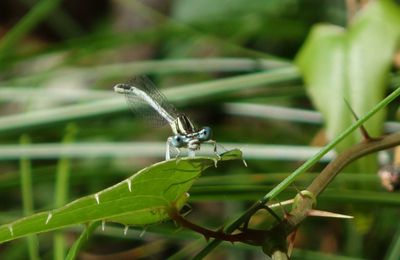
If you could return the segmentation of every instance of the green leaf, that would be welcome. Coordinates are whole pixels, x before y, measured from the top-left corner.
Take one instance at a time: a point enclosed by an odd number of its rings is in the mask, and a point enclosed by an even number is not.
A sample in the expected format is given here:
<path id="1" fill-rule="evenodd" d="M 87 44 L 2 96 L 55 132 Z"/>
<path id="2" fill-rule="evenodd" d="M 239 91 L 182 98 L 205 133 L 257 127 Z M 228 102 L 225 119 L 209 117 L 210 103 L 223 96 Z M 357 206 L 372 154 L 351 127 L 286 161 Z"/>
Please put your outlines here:
<path id="1" fill-rule="evenodd" d="M 157 163 L 138 172 L 129 178 L 113 186 L 103 190 L 95 194 L 78 199 L 60 208 L 26 217 L 0 227 L 0 242 L 11 240 L 33 233 L 44 232 L 82 223 L 86 223 L 98 220 L 120 223 L 124 225 L 146 225 L 160 222 L 168 218 L 165 208 L 173 204 L 179 208 L 183 206 L 187 199 L 186 193 L 203 171 L 221 161 L 241 159 L 242 155 L 241 151 L 236 149 L 222 154 L 220 159 L 209 157 L 181 158 Z"/>
<path id="2" fill-rule="evenodd" d="M 363 115 L 384 97 L 388 78 L 388 74 L 400 35 L 400 7 L 390 1 L 377 1 L 372 3 L 356 18 L 347 30 L 333 25 L 318 25 L 314 27 L 308 39 L 296 58 L 296 62 L 302 73 L 307 86 L 307 90 L 314 104 L 322 113 L 326 122 L 327 133 L 331 140 L 349 126 L 354 119 L 345 104 L 343 99 L 347 100 L 358 115 Z M 380 136 L 385 115 L 385 111 L 381 111 L 364 124 L 371 136 Z M 360 141 L 360 133 L 355 133 L 340 143 L 337 149 L 340 151 Z M 374 161 L 374 165 L 364 166 L 360 165 L 359 170 L 373 171 L 376 166 Z"/>

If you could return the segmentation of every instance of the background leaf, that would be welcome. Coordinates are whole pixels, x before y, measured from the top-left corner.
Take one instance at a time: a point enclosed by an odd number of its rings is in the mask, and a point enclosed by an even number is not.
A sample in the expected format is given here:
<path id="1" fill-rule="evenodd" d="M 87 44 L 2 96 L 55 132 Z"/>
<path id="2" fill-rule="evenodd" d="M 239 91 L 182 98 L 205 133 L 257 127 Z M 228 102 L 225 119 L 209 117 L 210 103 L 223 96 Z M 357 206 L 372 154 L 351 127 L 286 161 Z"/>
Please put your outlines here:
<path id="1" fill-rule="evenodd" d="M 326 128 L 329 138 L 335 137 L 347 127 L 354 119 L 342 99 L 347 100 L 358 115 L 363 115 L 383 98 L 386 88 L 388 74 L 400 35 L 400 8 L 391 1 L 377 1 L 366 8 L 354 21 L 347 30 L 331 25 L 318 25 L 314 27 L 307 41 L 296 58 L 296 62 L 303 74 L 307 86 L 307 90 L 311 97 L 314 104 L 322 113 L 326 121 Z M 383 110 L 364 124 L 371 136 L 381 135 L 385 114 Z M 365 172 L 376 172 L 376 160 L 369 160 L 358 161 L 358 169 Z M 341 143 L 338 147 L 339 151 L 360 141 L 360 134 L 356 133 Z"/>

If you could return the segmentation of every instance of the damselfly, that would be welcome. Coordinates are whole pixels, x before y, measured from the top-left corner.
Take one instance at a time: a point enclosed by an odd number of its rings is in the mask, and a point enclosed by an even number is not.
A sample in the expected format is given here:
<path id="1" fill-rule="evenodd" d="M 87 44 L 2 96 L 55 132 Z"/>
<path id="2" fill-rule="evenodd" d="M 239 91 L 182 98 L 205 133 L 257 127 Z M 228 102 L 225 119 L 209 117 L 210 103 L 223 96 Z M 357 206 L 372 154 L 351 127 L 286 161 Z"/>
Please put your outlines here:
<path id="1" fill-rule="evenodd" d="M 175 107 L 167 101 L 166 97 L 159 91 L 148 77 L 144 76 L 137 76 L 128 82 L 115 85 L 113 90 L 118 93 L 125 94 L 128 104 L 133 112 L 143 117 L 147 120 L 157 124 L 168 123 L 171 127 L 173 134 L 173 136 L 168 137 L 166 144 L 166 160 L 170 159 L 170 154 L 171 148 L 175 149 L 178 157 L 180 153 L 180 148 L 188 148 L 189 157 L 195 157 L 195 151 L 200 149 L 200 143 L 211 143 L 214 149 L 214 153 L 218 156 L 216 149 L 216 142 L 210 138 L 212 138 L 212 129 L 209 127 L 202 127 L 201 129 L 197 129 L 189 118 L 185 114 L 179 113 Z"/>

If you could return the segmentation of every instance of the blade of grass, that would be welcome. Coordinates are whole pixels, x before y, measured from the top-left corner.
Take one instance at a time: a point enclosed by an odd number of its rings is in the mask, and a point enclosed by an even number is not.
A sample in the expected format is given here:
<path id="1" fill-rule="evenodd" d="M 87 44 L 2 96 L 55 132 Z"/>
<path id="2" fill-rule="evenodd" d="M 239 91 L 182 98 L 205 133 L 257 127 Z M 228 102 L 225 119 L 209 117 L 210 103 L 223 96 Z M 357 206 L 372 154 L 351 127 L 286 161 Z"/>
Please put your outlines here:
<path id="1" fill-rule="evenodd" d="M 0 60 L 10 53 L 17 43 L 39 23 L 49 15 L 51 11 L 55 9 L 61 2 L 61 0 L 42 0 L 37 3 L 9 32 L 0 40 Z"/>
<path id="2" fill-rule="evenodd" d="M 58 162 L 56 176 L 55 191 L 55 195 L 54 208 L 58 208 L 64 206 L 68 201 L 69 188 L 70 168 L 70 159 L 63 157 L 62 156 Z M 63 234 L 61 230 L 54 233 L 54 259 L 58 259 L 60 260 L 65 258 L 66 252 L 65 253 L 67 243 Z M 75 124 L 69 124 L 66 128 L 64 137 L 62 143 L 63 145 L 71 143 L 74 141 L 77 130 Z"/>
<path id="3" fill-rule="evenodd" d="M 281 106 L 267 105 L 263 104 L 243 103 L 224 103 L 224 109 L 225 113 L 232 115 L 237 115 L 242 116 L 259 118 L 268 119 L 272 119 L 285 120 L 293 122 L 297 122 L 315 124 L 321 124 L 323 121 L 322 115 L 318 112 L 309 110 L 290 108 Z"/>
<path id="4" fill-rule="evenodd" d="M 376 113 L 385 107 L 400 95 L 400 86 L 388 96 L 371 109 L 367 114 L 363 116 L 344 131 L 316 154 L 298 168 L 289 176 L 285 180 L 281 182 L 270 191 L 261 198 L 251 207 L 244 213 L 234 221 L 229 224 L 226 229 L 226 232 L 230 233 L 237 229 L 249 215 L 251 216 L 259 207 L 266 204 L 269 200 L 274 198 L 296 180 L 297 177 L 306 171 L 310 168 L 316 163 L 327 153 L 331 150 L 347 136 L 351 133 L 357 129 L 366 121 Z M 218 240 L 214 240 L 205 247 L 205 248 L 196 255 L 195 259 L 201 259 L 204 257 L 223 241 Z"/>
<path id="5" fill-rule="evenodd" d="M 84 34 L 84 32 L 80 25 L 79 25 L 69 13 L 64 10 L 60 8 L 54 8 L 54 10 L 48 15 L 48 19 L 45 21 L 47 26 L 51 27 L 56 34 L 62 38 L 67 38 L 76 37 Z M 21 0 L 26 7 L 30 9 L 36 2 L 36 0 Z"/>
<path id="6" fill-rule="evenodd" d="M 0 145 L 0 160 L 4 160 L 17 159 L 21 156 L 29 156 L 33 159 L 51 159 L 63 157 L 74 158 L 112 157 L 161 157 L 165 152 L 165 142 L 123 142 L 119 143 L 113 142 L 103 142 L 101 143 L 82 143 L 60 144 L 56 143 L 38 144 L 27 146 L 22 148 L 16 145 Z M 300 146 L 278 145 L 262 145 L 242 143 L 219 143 L 228 150 L 236 148 L 240 148 L 243 152 L 246 159 L 259 159 L 264 160 L 269 159 L 278 160 L 297 161 L 306 160 L 321 149 L 317 147 Z M 213 154 L 212 147 L 203 145 L 198 154 Z M 322 162 L 330 161 L 335 154 L 332 152 L 321 158 Z M 218 148 L 218 152 L 221 152 Z"/>
<path id="7" fill-rule="evenodd" d="M 56 88 L 52 89 L 46 88 L 40 88 L 25 86 L 6 86 L 0 83 L 0 100 L 8 102 L 17 102 L 26 104 L 27 101 L 34 102 L 47 101 L 51 95 L 53 103 L 60 103 L 64 102 L 75 103 L 86 101 L 97 100 L 109 98 L 114 96 L 114 93 L 109 91 L 88 89 L 66 88 Z"/>
<path id="8" fill-rule="evenodd" d="M 227 78 L 194 84 L 190 84 L 178 87 L 170 88 L 164 92 L 170 101 L 181 102 L 187 102 L 191 100 L 196 100 L 200 98 L 211 97 L 231 92 L 234 92 L 264 85 L 268 85 L 291 80 L 298 77 L 297 69 L 293 67 L 270 70 L 272 71 L 255 73 Z M 46 110 L 34 111 L 16 115 L 7 116 L 0 118 L 0 133 L 10 131 L 17 129 L 26 128 L 43 125 L 48 126 L 49 123 L 55 123 L 91 117 L 99 116 L 128 109 L 122 97 L 116 96 L 115 98 L 68 106 Z"/>
<path id="9" fill-rule="evenodd" d="M 310 124 L 323 124 L 323 119 L 321 113 L 316 111 L 293 108 L 289 108 L 280 106 L 270 105 L 251 103 L 245 103 L 234 102 L 230 103 L 224 103 L 224 112 L 231 115 L 240 116 L 252 117 L 262 119 L 272 119 L 283 120 L 293 122 L 305 123 Z M 394 132 L 400 130 L 400 123 L 396 122 L 385 122 L 384 125 L 385 132 Z"/>
<path id="10" fill-rule="evenodd" d="M 200 36 L 211 41 L 216 44 L 216 46 L 222 47 L 226 50 L 232 50 L 236 55 L 240 55 L 252 57 L 257 57 L 270 58 L 276 60 L 277 63 L 288 64 L 288 61 L 276 56 L 271 55 L 264 53 L 266 52 L 259 51 L 230 42 L 226 39 L 218 37 L 214 35 L 206 34 L 195 28 L 174 19 L 149 6 L 142 2 L 137 0 L 132 1 L 124 0 L 120 0 L 124 5 L 127 9 L 131 9 L 136 13 L 144 14 L 144 16 L 156 17 L 159 21 L 168 25 L 171 27 L 179 29 L 183 31 L 187 34 L 198 37 Z"/>
<path id="11" fill-rule="evenodd" d="M 70 249 L 65 259 L 68 260 L 72 260 L 76 259 L 81 249 L 87 241 L 90 235 L 94 234 L 93 233 L 99 225 L 100 225 L 101 221 L 95 221 L 86 226 L 84 230 L 79 237 L 74 243 Z"/>
<path id="12" fill-rule="evenodd" d="M 29 157 L 20 157 L 20 171 L 21 187 L 23 202 L 23 212 L 25 216 L 33 215 L 34 211 L 33 192 L 31 167 L 31 163 Z M 30 235 L 26 238 L 27 242 L 29 257 L 32 260 L 40 260 L 39 256 L 38 239 L 36 235 Z M 21 146 L 24 146 L 30 143 L 30 138 L 26 135 L 22 135 L 20 139 Z"/>
<path id="13" fill-rule="evenodd" d="M 255 72 L 253 71 L 272 69 L 282 67 L 282 65 L 274 63 L 274 60 L 264 59 L 238 58 L 203 58 L 201 59 L 180 59 L 158 60 L 150 60 L 94 66 L 74 68 L 68 68 L 68 77 L 82 77 L 88 80 L 97 80 L 99 75 L 106 77 L 127 77 L 132 75 L 154 73 L 160 73 L 165 74 L 169 73 L 196 72 Z M 33 83 L 37 84 L 51 77 L 54 78 L 65 77 L 65 68 L 56 69 L 52 68 L 48 70 L 24 76 L 20 75 L 19 77 L 4 81 L 2 84 L 15 85 L 30 85 Z M 293 65 L 288 65 L 284 67 L 289 67 Z"/>

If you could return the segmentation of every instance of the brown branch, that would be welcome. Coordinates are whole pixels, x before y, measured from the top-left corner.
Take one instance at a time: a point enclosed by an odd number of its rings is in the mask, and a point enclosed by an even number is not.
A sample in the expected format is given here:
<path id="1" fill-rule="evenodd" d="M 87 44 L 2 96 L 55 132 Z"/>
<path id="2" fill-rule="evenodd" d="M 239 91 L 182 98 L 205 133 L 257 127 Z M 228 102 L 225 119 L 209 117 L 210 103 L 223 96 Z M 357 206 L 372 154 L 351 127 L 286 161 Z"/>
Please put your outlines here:
<path id="1" fill-rule="evenodd" d="M 400 144 L 400 132 L 381 137 L 383 138 L 373 139 L 365 141 L 354 146 L 341 153 L 331 162 L 323 170 L 313 181 L 306 189 L 316 197 L 324 190 L 341 170 L 350 163 L 359 158 L 369 154 L 396 146 Z M 285 221 L 283 232 L 288 232 L 289 235 L 307 216 L 307 212 L 312 209 L 314 199 L 309 196 L 297 196 L 298 201 L 295 206 L 287 217 Z"/>
<path id="2" fill-rule="evenodd" d="M 240 233 L 230 234 L 224 233 L 222 229 L 217 231 L 214 231 L 200 226 L 184 218 L 178 211 L 176 207 L 173 205 L 166 209 L 169 217 L 181 226 L 187 228 L 200 234 L 204 236 L 207 241 L 211 238 L 215 238 L 220 240 L 227 241 L 232 243 L 236 242 L 240 242 L 252 245 L 260 246 L 264 244 L 267 239 L 271 236 L 269 231 L 265 230 L 247 229 L 249 228 L 243 229 Z"/>

